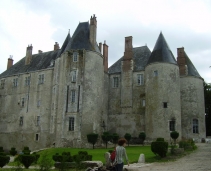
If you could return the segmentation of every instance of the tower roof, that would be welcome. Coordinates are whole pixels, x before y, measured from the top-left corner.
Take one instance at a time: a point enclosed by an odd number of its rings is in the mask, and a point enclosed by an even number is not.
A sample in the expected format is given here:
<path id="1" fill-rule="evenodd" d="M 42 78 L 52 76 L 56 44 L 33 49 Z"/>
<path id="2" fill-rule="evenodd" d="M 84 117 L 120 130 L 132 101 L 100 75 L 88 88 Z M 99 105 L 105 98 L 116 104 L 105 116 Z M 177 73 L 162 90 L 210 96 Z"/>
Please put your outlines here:
<path id="1" fill-rule="evenodd" d="M 156 42 L 155 46 L 147 63 L 148 64 L 156 62 L 161 62 L 168 63 L 177 64 L 177 63 L 174 56 L 173 55 L 162 33 L 163 32 L 161 32 Z"/>
<path id="2" fill-rule="evenodd" d="M 185 59 L 185 63 L 186 63 L 188 70 L 188 75 L 191 76 L 202 77 L 200 75 L 191 61 L 185 52 L 184 51 L 185 56 L 184 54 Z"/>

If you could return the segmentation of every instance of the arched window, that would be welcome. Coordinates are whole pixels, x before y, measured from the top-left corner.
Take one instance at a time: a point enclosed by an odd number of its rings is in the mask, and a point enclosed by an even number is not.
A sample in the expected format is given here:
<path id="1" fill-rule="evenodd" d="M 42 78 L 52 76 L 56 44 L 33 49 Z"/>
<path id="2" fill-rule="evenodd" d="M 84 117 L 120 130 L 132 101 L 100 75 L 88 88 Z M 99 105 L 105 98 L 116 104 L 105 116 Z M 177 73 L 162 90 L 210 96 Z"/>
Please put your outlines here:
<path id="1" fill-rule="evenodd" d="M 193 119 L 193 133 L 198 133 L 198 119 Z"/>

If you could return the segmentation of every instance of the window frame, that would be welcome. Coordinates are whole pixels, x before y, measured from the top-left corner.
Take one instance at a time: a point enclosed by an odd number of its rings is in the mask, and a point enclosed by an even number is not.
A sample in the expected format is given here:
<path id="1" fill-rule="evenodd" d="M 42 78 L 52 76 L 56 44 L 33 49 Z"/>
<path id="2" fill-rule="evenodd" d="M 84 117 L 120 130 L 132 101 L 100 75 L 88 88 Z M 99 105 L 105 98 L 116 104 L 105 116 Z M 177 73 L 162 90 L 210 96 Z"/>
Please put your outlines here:
<path id="1" fill-rule="evenodd" d="M 78 52 L 74 52 L 73 55 L 73 62 L 78 62 Z"/>
<path id="2" fill-rule="evenodd" d="M 144 99 L 142 99 L 142 107 L 145 107 L 146 105 L 146 100 Z"/>
<path id="3" fill-rule="evenodd" d="M 30 76 L 26 76 L 28 77 L 25 77 L 25 86 L 30 86 L 30 81 L 31 83 Z"/>
<path id="4" fill-rule="evenodd" d="M 158 77 L 158 70 L 154 70 L 153 75 L 154 77 Z"/>
<path id="5" fill-rule="evenodd" d="M 192 129 L 194 134 L 198 134 L 199 132 L 199 123 L 198 119 L 195 119 L 195 118 L 191 121 L 193 122 L 192 125 Z M 194 122 L 195 120 L 196 122 L 197 123 Z"/>
<path id="6" fill-rule="evenodd" d="M 113 88 L 118 88 L 119 86 L 119 77 L 115 76 L 113 78 Z"/>
<path id="7" fill-rule="evenodd" d="M 13 87 L 17 87 L 18 85 L 18 78 L 14 78 L 13 81 Z"/>
<path id="8" fill-rule="evenodd" d="M 21 101 L 21 107 L 24 107 L 25 103 L 25 98 L 22 98 Z"/>
<path id="9" fill-rule="evenodd" d="M 175 130 L 176 126 L 176 121 L 174 120 L 170 120 L 169 123 L 169 130 L 171 131 L 175 131 L 176 129 Z M 173 129 L 172 130 L 172 128 L 173 128 Z"/>
<path id="10" fill-rule="evenodd" d="M 163 102 L 163 108 L 168 108 L 168 102 Z"/>
<path id="11" fill-rule="evenodd" d="M 144 85 L 144 74 L 137 74 L 137 84 L 140 85 Z"/>
<path id="12" fill-rule="evenodd" d="M 44 74 L 39 74 L 38 79 L 38 84 L 44 84 Z"/>
<path id="13" fill-rule="evenodd" d="M 74 103 L 75 103 L 76 99 L 76 90 L 71 90 L 71 102 Z"/>
<path id="14" fill-rule="evenodd" d="M 71 81 L 75 83 L 77 78 L 77 70 L 73 70 L 72 73 L 72 80 Z"/>
<path id="15" fill-rule="evenodd" d="M 23 116 L 20 116 L 19 121 L 19 125 L 22 126 L 23 126 Z"/>
<path id="16" fill-rule="evenodd" d="M 39 134 L 37 132 L 35 135 L 35 141 L 39 141 Z"/>
<path id="17" fill-rule="evenodd" d="M 40 117 L 41 116 L 37 116 L 36 119 L 36 126 L 40 126 L 40 120 L 41 122 Z"/>
<path id="18" fill-rule="evenodd" d="M 69 125 L 68 130 L 70 131 L 74 131 L 75 122 L 75 118 L 73 117 L 69 117 Z"/>

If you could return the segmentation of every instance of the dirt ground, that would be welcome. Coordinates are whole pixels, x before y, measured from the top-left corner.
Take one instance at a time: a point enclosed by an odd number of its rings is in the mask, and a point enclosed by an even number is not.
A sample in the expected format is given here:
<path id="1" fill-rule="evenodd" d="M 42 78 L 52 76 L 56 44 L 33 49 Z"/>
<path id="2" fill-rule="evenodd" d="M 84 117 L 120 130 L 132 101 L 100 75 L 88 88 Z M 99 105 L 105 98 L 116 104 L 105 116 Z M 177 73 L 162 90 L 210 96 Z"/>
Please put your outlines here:
<path id="1" fill-rule="evenodd" d="M 188 155 L 176 160 L 177 161 L 161 163 L 143 164 L 142 166 L 138 167 L 136 167 L 132 165 L 128 167 L 124 167 L 128 170 L 131 171 L 211 171 L 211 144 L 203 143 L 197 143 L 198 149 L 192 153 Z"/>

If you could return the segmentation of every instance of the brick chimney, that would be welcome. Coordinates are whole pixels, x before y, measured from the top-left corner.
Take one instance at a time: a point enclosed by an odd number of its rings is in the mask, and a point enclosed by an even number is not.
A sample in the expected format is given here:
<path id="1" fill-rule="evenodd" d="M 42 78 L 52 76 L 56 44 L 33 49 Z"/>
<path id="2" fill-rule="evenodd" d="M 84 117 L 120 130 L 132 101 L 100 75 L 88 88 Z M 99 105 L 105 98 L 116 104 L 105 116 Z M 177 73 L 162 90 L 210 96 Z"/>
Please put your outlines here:
<path id="1" fill-rule="evenodd" d="M 32 43 L 30 46 L 29 44 L 26 50 L 25 64 L 25 65 L 29 65 L 32 59 L 32 50 L 33 48 Z"/>
<path id="2" fill-rule="evenodd" d="M 99 49 L 101 53 L 102 50 L 102 43 L 100 42 L 99 45 Z"/>
<path id="3" fill-rule="evenodd" d="M 122 66 L 122 70 L 125 72 L 129 70 L 133 70 L 133 63 L 132 58 L 133 60 L 133 55 L 132 48 L 133 50 L 132 41 L 132 36 L 128 36 L 130 37 L 125 37 L 125 50 L 123 60 Z"/>
<path id="4" fill-rule="evenodd" d="M 188 72 L 185 58 L 185 54 L 184 47 L 180 48 L 177 48 L 177 56 L 178 54 L 177 61 L 178 66 L 179 64 L 179 69 L 180 75 L 187 75 L 187 70 Z"/>
<path id="5" fill-rule="evenodd" d="M 107 72 L 108 72 L 108 45 L 106 45 L 106 41 L 104 41 L 103 48 L 103 54 L 104 58 L 103 59 L 104 71 Z"/>
<path id="6" fill-rule="evenodd" d="M 93 18 L 91 15 L 90 22 L 90 34 L 89 38 L 91 45 L 92 43 L 93 49 L 95 46 L 96 42 L 97 28 L 97 21 L 94 13 Z"/>
<path id="7" fill-rule="evenodd" d="M 10 55 L 10 57 L 8 59 L 7 69 L 9 69 L 12 65 L 13 67 L 13 62 L 12 55 Z"/>
<path id="8" fill-rule="evenodd" d="M 57 50 L 60 49 L 58 42 L 55 42 L 54 49 L 55 52 Z"/>
<path id="9" fill-rule="evenodd" d="M 39 55 L 40 54 L 44 52 L 42 50 L 38 50 Z"/>

